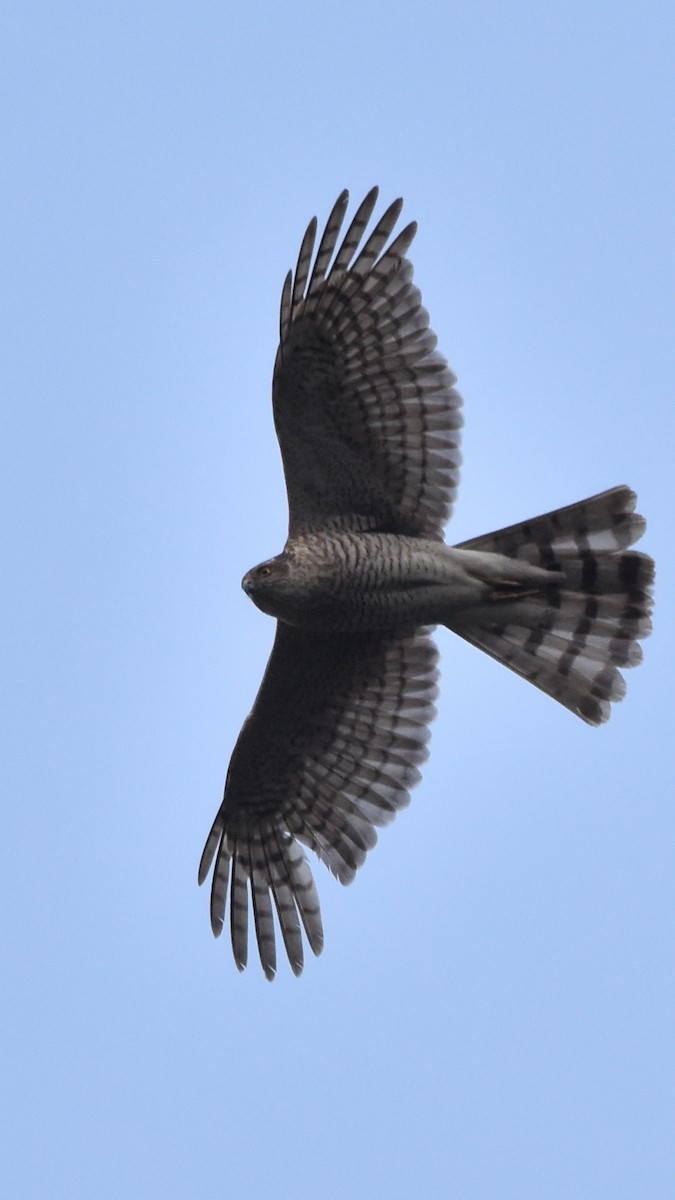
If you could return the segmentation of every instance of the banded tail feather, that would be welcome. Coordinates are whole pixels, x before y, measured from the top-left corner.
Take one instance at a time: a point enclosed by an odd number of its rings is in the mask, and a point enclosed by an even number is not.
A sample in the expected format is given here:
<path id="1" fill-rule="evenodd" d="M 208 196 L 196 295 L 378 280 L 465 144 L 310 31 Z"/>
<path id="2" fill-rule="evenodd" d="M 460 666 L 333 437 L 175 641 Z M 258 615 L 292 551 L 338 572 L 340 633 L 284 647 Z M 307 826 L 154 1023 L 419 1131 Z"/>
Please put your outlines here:
<path id="1" fill-rule="evenodd" d="M 623 698 L 627 686 L 618 668 L 635 666 L 643 658 L 639 641 L 650 634 L 654 564 L 649 556 L 629 549 L 645 531 L 645 520 L 635 512 L 636 495 L 623 485 L 561 509 L 460 544 L 459 548 L 495 552 L 562 574 L 558 582 L 546 584 L 538 595 L 530 589 L 522 598 L 505 598 L 479 607 L 447 624 L 453 631 L 542 690 L 592 726 L 608 720 L 612 703 Z"/>

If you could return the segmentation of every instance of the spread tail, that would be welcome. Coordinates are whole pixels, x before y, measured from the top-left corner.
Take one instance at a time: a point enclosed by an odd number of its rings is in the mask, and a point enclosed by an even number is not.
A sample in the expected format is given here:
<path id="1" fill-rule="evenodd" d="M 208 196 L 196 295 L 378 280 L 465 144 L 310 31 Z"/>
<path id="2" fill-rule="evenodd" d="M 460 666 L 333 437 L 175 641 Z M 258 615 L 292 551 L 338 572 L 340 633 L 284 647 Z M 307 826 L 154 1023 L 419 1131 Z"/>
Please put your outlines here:
<path id="1" fill-rule="evenodd" d="M 654 561 L 644 554 L 627 549 L 643 535 L 646 521 L 634 511 L 636 495 L 624 485 L 546 515 L 460 544 L 457 548 L 500 553 L 516 560 L 562 573 L 562 578 L 519 596 L 500 593 L 492 600 L 448 621 L 448 627 L 535 685 L 590 724 L 597 725 L 609 719 L 611 702 L 621 700 L 627 687 L 618 667 L 632 667 L 642 660 L 640 640 L 650 634 Z"/>

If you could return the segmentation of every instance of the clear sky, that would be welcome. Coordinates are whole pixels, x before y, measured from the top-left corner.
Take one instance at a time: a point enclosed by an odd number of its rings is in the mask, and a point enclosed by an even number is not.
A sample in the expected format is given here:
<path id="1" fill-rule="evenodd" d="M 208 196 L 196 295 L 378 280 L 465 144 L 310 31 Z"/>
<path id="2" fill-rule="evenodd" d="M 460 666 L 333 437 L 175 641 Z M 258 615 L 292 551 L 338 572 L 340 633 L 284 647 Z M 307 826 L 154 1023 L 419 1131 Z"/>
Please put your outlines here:
<path id="1" fill-rule="evenodd" d="M 675 1175 L 673 655 L 674 99 L 675 17 L 671 3 L 519 2 L 171 3 L 25 3 L 6 6 L 0 31 L 3 204 L 3 635 L 2 1027 L 3 1194 L 21 1200 L 190 1200 L 224 1196 L 408 1200 L 671 1200 Z M 421 226 L 411 256 L 442 349 L 458 374 L 466 405 L 465 468 L 450 540 L 461 540 L 626 482 L 638 491 L 658 569 L 655 636 L 608 726 L 594 731 L 496 664 L 442 631 L 442 695 L 424 781 L 348 890 L 316 863 L 327 945 L 297 981 L 284 963 L 271 986 L 255 963 L 240 977 L 225 941 L 213 942 L 196 872 L 235 738 L 256 692 L 274 630 L 239 589 L 245 569 L 283 547 L 286 499 L 269 403 L 280 288 L 309 217 L 324 218 L 344 185 L 358 201 L 374 182 Z"/>

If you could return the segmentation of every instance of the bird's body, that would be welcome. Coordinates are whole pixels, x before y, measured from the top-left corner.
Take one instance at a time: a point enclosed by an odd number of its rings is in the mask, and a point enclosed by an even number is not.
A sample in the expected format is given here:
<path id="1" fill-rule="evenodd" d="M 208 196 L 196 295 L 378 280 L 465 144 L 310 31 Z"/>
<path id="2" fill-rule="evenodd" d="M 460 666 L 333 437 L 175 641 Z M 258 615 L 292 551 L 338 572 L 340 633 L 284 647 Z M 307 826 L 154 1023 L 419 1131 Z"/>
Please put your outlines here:
<path id="1" fill-rule="evenodd" d="M 402 535 L 354 531 L 324 535 L 306 534 L 289 540 L 282 554 L 248 573 L 243 582 L 244 590 L 262 611 L 292 626 L 320 632 L 356 632 L 393 630 L 405 626 L 443 624 L 452 627 L 451 623 L 480 604 L 494 602 L 534 588 L 537 592 L 560 581 L 560 573 L 514 560 L 498 553 L 448 547 L 436 541 Z"/>
<path id="2" fill-rule="evenodd" d="M 255 703 L 232 754 L 222 803 L 201 857 L 200 883 L 215 861 L 210 907 L 213 933 L 221 933 L 229 893 L 231 937 L 237 966 L 247 963 L 249 900 L 262 966 L 269 979 L 276 971 L 274 911 L 294 973 L 303 967 L 302 927 L 315 954 L 324 945 L 318 898 L 303 845 L 315 851 L 344 884 L 350 881 L 376 841 L 375 827 L 387 823 L 408 801 L 426 753 L 438 682 L 432 626 L 444 625 L 516 672 L 593 726 L 605 721 L 626 688 L 618 667 L 634 666 L 641 658 L 640 640 L 649 633 L 653 562 L 630 548 L 646 528 L 631 491 L 624 486 L 451 548 L 442 540 L 459 482 L 460 399 L 452 373 L 437 350 L 406 253 L 416 229 L 411 224 L 387 245 L 402 206 L 397 200 L 362 241 L 378 192 L 372 189 L 339 242 L 348 196 L 341 193 L 314 254 L 316 222 L 311 222 L 282 295 L 280 344 L 274 369 L 273 406 L 289 501 L 289 537 L 282 553 L 246 573 L 242 587 L 260 609 L 278 620 L 274 647 Z"/>

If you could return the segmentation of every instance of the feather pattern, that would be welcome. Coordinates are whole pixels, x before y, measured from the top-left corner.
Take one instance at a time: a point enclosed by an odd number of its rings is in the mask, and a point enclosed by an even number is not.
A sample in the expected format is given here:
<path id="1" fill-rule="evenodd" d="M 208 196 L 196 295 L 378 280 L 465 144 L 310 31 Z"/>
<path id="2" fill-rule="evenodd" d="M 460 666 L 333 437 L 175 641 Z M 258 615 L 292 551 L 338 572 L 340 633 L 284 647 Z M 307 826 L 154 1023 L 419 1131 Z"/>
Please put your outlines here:
<path id="1" fill-rule="evenodd" d="M 360 205 L 340 245 L 339 237 L 347 206 L 347 192 L 343 192 L 334 206 L 319 244 L 313 270 L 309 267 L 316 237 L 316 220 L 310 222 L 301 246 L 294 277 L 284 285 L 281 307 L 281 340 L 275 368 L 273 395 L 275 422 L 283 458 L 289 502 L 289 527 L 291 536 L 314 529 L 389 529 L 437 538 L 449 516 L 459 479 L 460 400 L 452 374 L 439 351 L 417 288 L 412 284 L 412 267 L 405 255 L 417 228 L 413 222 L 386 248 L 402 209 L 400 199 L 391 204 L 362 244 L 378 195 L 375 187 Z"/>
<path id="2" fill-rule="evenodd" d="M 612 704 L 625 695 L 625 682 L 618 668 L 636 666 L 643 658 L 639 640 L 650 634 L 654 564 L 649 556 L 627 549 L 644 533 L 645 519 L 635 512 L 636 495 L 626 487 L 619 487 L 537 518 L 463 543 L 458 548 L 496 552 L 561 574 L 563 582 L 547 585 L 540 593 L 473 608 L 448 624 L 455 632 L 548 694 L 590 724 L 596 725 L 608 720 Z"/>
<path id="3" fill-rule="evenodd" d="M 304 964 L 300 922 L 312 950 L 318 954 L 324 944 L 318 897 L 302 844 L 315 851 L 342 883 L 349 883 L 377 839 L 375 827 L 387 824 L 409 800 L 409 791 L 419 780 L 419 766 L 427 757 L 428 728 L 435 711 L 437 652 L 426 629 L 389 635 L 312 636 L 279 623 L 273 651 L 255 705 L 243 728 L 230 765 L 223 801 L 204 849 L 198 878 L 203 883 L 215 858 L 211 895 L 211 925 L 216 936 L 222 931 L 229 894 L 231 940 L 236 963 L 241 970 L 247 963 L 249 890 L 260 959 L 267 978 L 275 976 L 276 960 L 272 900 L 292 970 L 299 975 Z"/>

